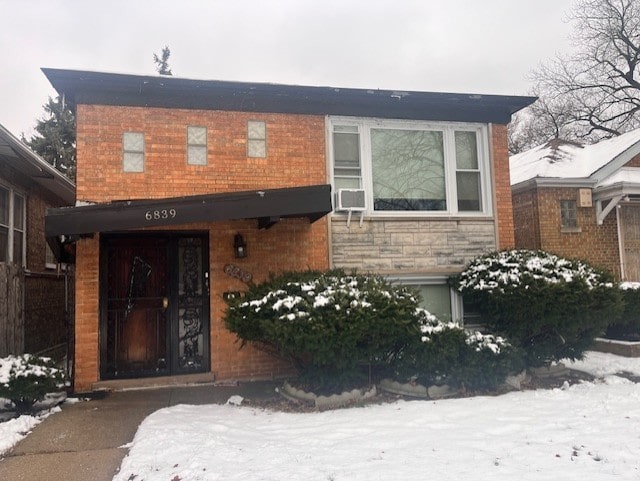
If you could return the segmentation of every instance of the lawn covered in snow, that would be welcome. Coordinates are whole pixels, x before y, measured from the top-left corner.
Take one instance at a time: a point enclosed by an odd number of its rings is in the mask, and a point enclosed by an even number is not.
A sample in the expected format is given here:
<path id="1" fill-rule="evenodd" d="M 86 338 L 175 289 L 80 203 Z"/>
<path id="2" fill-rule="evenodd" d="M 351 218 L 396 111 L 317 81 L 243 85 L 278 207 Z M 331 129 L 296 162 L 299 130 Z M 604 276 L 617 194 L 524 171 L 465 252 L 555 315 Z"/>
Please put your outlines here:
<path id="1" fill-rule="evenodd" d="M 640 375 L 640 359 L 630 359 L 590 351 L 584 360 L 573 367 L 603 376 L 601 380 L 579 384 L 561 389 L 517 392 L 495 397 L 481 397 L 434 401 L 400 401 L 388 404 L 312 413 L 281 413 L 234 405 L 176 406 L 156 411 L 141 424 L 115 481 L 275 480 L 336 481 L 422 479 L 511 480 L 640 480 L 640 386 L 613 374 L 622 371 Z"/>

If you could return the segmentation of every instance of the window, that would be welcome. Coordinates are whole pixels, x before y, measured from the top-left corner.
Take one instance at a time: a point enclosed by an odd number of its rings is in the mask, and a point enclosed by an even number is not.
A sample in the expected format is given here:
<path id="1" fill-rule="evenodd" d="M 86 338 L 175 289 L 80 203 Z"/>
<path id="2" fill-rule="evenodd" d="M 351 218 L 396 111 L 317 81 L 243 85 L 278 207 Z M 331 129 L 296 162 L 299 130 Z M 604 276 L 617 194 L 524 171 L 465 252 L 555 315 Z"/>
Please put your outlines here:
<path id="1" fill-rule="evenodd" d="M 458 211 L 482 211 L 481 194 L 481 178 L 478 160 L 477 135 L 472 131 L 456 131 L 454 132 L 455 142 L 456 164 L 456 175 Z"/>
<path id="2" fill-rule="evenodd" d="M 575 200 L 560 200 L 561 226 L 563 228 L 569 228 L 569 229 L 578 227 L 577 220 L 577 206 Z"/>
<path id="3" fill-rule="evenodd" d="M 481 125 L 372 119 L 355 119 L 334 117 L 330 119 L 331 133 L 334 191 L 345 188 L 364 189 L 370 214 L 406 213 L 455 214 L 490 214 L 488 155 L 486 151 L 486 128 Z"/>
<path id="4" fill-rule="evenodd" d="M 24 265 L 25 259 L 25 241 L 26 231 L 25 227 L 26 213 L 25 197 L 9 188 L 4 186 L 0 186 L 0 262 L 12 262 L 17 264 Z"/>
<path id="5" fill-rule="evenodd" d="M 144 172 L 144 154 L 145 146 L 143 133 L 133 132 L 123 132 L 123 167 L 125 172 Z"/>
<path id="6" fill-rule="evenodd" d="M 191 126 L 187 126 L 187 163 L 191 165 L 207 165 L 207 127 Z"/>
<path id="7" fill-rule="evenodd" d="M 248 121 L 248 128 L 247 155 L 250 157 L 257 157 L 262 158 L 266 157 L 266 123 L 263 121 Z"/>
<path id="8" fill-rule="evenodd" d="M 462 299 L 447 283 L 447 278 L 444 276 L 415 276 L 409 277 L 404 276 L 395 278 L 389 278 L 391 282 L 410 286 L 418 291 L 421 297 L 420 306 L 428 311 L 442 321 L 454 321 L 462 323 L 463 315 Z"/>
<path id="9" fill-rule="evenodd" d="M 360 144 L 358 126 L 338 126 L 334 127 L 333 141 L 334 149 L 334 175 L 335 189 L 361 189 Z"/>

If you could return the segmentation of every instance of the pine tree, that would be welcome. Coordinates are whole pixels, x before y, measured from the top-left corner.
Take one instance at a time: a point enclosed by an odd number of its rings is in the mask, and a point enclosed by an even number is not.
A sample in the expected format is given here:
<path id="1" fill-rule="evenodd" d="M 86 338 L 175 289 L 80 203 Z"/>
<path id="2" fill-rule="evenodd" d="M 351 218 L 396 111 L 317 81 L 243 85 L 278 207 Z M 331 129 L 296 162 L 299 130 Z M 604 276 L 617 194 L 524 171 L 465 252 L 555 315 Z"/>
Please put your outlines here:
<path id="1" fill-rule="evenodd" d="M 63 103 L 59 95 L 55 100 L 49 96 L 48 102 L 43 107 L 45 112 L 43 118 L 37 121 L 35 128 L 36 134 L 27 140 L 23 135 L 22 141 L 54 167 L 72 180 L 75 180 L 76 168 L 76 133 L 75 116 L 69 107 Z"/>
<path id="2" fill-rule="evenodd" d="M 169 58 L 171 53 L 169 47 L 165 46 L 161 51 L 161 55 L 159 56 L 154 53 L 153 56 L 154 63 L 156 64 L 156 68 L 157 72 L 161 75 L 166 75 L 171 76 L 172 72 L 168 63 Z"/>

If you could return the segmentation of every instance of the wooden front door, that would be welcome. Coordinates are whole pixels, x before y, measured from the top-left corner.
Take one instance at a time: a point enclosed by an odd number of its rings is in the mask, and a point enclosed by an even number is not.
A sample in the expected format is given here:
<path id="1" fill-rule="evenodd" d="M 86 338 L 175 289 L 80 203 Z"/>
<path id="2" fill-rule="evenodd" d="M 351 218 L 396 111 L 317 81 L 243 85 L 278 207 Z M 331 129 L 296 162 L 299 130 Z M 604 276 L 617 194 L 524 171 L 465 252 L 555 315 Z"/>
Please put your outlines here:
<path id="1" fill-rule="evenodd" d="M 620 214 L 623 260 L 624 280 L 631 281 L 640 281 L 640 206 L 636 205 L 623 205 Z"/>
<path id="2" fill-rule="evenodd" d="M 209 313 L 207 239 L 204 235 L 161 234 L 150 235 L 123 235 L 106 237 L 102 244 L 101 331 L 101 378 L 140 377 L 205 371 L 209 369 L 208 340 Z"/>

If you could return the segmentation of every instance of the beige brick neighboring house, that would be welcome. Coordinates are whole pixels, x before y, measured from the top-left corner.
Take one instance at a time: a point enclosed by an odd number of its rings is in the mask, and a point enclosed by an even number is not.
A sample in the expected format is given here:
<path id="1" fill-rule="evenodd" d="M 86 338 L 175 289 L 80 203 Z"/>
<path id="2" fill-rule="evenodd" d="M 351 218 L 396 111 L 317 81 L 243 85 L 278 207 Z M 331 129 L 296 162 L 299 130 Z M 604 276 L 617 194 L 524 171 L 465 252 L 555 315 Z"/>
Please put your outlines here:
<path id="1" fill-rule="evenodd" d="M 591 145 L 555 140 L 510 158 L 516 246 L 520 248 L 541 249 L 567 257 L 582 259 L 610 271 L 619 279 L 640 282 L 640 130 L 635 130 L 620 136 Z"/>
<path id="2" fill-rule="evenodd" d="M 75 199 L 74 184 L 31 150 L 0 124 L 0 277 L 0 357 L 26 352 L 35 353 L 67 343 L 67 330 L 65 314 L 65 274 L 58 271 L 55 259 L 48 249 L 44 233 L 45 208 L 72 205 Z M 15 276 L 11 280 L 6 276 Z"/>
<path id="3" fill-rule="evenodd" d="M 291 367 L 250 346 L 243 350 L 224 326 L 225 297 L 245 290 L 247 280 L 262 281 L 272 272 L 333 266 L 385 274 L 399 281 L 421 286 L 438 311 L 450 316 L 461 316 L 459 302 L 445 284 L 446 276 L 460 271 L 466 261 L 486 251 L 514 245 L 506 133 L 511 114 L 531 103 L 534 98 L 354 89 L 213 81 L 44 69 L 53 86 L 76 109 L 78 158 L 77 177 L 78 207 L 50 210 L 47 216 L 47 235 L 62 236 L 76 244 L 76 320 L 75 389 L 90 389 L 97 380 L 210 372 L 216 379 L 265 378 L 289 373 Z"/>

